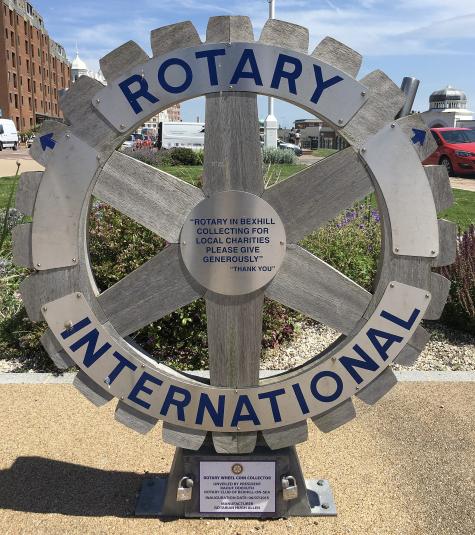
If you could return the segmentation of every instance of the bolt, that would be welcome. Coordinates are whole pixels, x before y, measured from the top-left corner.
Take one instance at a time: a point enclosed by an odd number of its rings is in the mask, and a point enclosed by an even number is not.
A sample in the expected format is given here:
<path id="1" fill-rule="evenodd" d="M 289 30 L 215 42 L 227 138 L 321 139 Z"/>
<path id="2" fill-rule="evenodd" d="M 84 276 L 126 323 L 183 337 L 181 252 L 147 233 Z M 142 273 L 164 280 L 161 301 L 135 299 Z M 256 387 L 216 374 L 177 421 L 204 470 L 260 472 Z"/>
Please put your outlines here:
<path id="1" fill-rule="evenodd" d="M 366 148 L 363 147 L 361 150 L 362 153 L 365 153 L 366 152 Z"/>
<path id="2" fill-rule="evenodd" d="M 425 298 L 427 299 L 430 298 L 430 294 L 425 294 Z"/>
<path id="3" fill-rule="evenodd" d="M 66 330 L 68 330 L 72 329 L 73 325 L 73 322 L 72 321 L 68 321 L 66 322 L 65 322 L 64 326 Z"/>
<path id="4" fill-rule="evenodd" d="M 145 368 L 145 364 L 143 364 L 142 363 L 141 368 Z"/>
<path id="5" fill-rule="evenodd" d="M 394 129 L 396 125 L 394 124 L 396 123 L 392 123 L 391 126 L 392 129 Z"/>
<path id="6" fill-rule="evenodd" d="M 76 293 L 76 297 L 79 298 L 81 298 L 81 293 Z"/>
<path id="7" fill-rule="evenodd" d="M 120 128 L 123 129 L 125 129 L 125 125 L 124 124 L 120 124 Z"/>
<path id="8" fill-rule="evenodd" d="M 435 250 L 431 250 L 431 254 L 434 255 L 436 254 L 436 251 Z"/>
<path id="9" fill-rule="evenodd" d="M 37 265 L 36 263 L 37 267 L 41 267 L 41 263 L 37 263 Z"/>
<path id="10" fill-rule="evenodd" d="M 74 257 L 72 260 L 73 263 L 76 263 L 77 261 L 76 257 L 75 259 Z"/>
<path id="11" fill-rule="evenodd" d="M 390 288 L 394 288 L 395 286 L 392 282 L 390 285 Z"/>
<path id="12" fill-rule="evenodd" d="M 68 134 L 67 133 L 65 137 L 68 139 L 71 137 L 69 133 Z"/>
<path id="13" fill-rule="evenodd" d="M 362 91 L 361 94 L 362 97 L 366 96 L 366 92 L 364 91 Z"/>
<path id="14" fill-rule="evenodd" d="M 356 386 L 356 391 L 359 391 L 360 387 L 358 386 Z"/>
<path id="15" fill-rule="evenodd" d="M 332 359 L 331 360 L 334 362 L 336 361 L 336 357 L 334 356 L 330 358 Z"/>
<path id="16" fill-rule="evenodd" d="M 399 252 L 399 248 L 395 248 L 394 250 L 397 254 Z"/>
<path id="17" fill-rule="evenodd" d="M 324 480 L 318 480 L 317 483 L 318 486 L 323 486 L 324 484 Z"/>
<path id="18" fill-rule="evenodd" d="M 120 400 L 124 400 L 124 397 L 122 396 L 121 395 Z"/>
<path id="19" fill-rule="evenodd" d="M 285 245 L 285 242 L 284 241 L 280 241 L 280 245 L 283 246 Z"/>
<path id="20" fill-rule="evenodd" d="M 104 379 L 104 383 L 108 385 L 112 384 L 111 383 L 111 381 L 109 377 L 107 377 Z"/>
<path id="21" fill-rule="evenodd" d="M 229 88 L 232 89 L 233 89 L 233 85 L 230 85 Z"/>
<path id="22" fill-rule="evenodd" d="M 47 307 L 45 306 L 41 309 L 45 312 L 47 311 Z"/>
<path id="23" fill-rule="evenodd" d="M 330 508 L 329 504 L 325 503 L 322 503 L 322 508 L 324 509 L 328 509 Z"/>
<path id="24" fill-rule="evenodd" d="M 183 246 L 186 246 L 186 242 L 184 240 L 182 243 Z"/>
<path id="25" fill-rule="evenodd" d="M 96 99 L 96 103 L 98 104 L 102 101 L 100 99 Z"/>
<path id="26" fill-rule="evenodd" d="M 338 124 L 343 124 L 343 120 L 341 119 L 339 119 L 338 122 Z"/>
<path id="27" fill-rule="evenodd" d="M 238 430 L 240 430 L 240 427 L 238 426 L 235 428 Z"/>

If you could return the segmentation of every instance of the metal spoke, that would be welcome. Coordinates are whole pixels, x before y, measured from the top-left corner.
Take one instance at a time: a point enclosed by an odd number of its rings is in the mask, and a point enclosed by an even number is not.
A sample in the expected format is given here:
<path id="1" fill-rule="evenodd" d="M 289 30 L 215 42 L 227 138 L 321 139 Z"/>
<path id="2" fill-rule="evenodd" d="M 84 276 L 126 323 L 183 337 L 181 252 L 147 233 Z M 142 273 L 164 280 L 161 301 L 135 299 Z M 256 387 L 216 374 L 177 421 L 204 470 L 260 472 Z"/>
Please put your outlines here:
<path id="1" fill-rule="evenodd" d="M 355 152 L 352 148 L 348 148 L 325 159 L 309 167 L 295 175 L 265 191 L 263 199 L 270 203 L 278 213 L 285 225 L 288 243 L 296 243 L 310 233 L 338 215 L 343 210 L 373 191 L 373 187 L 368 173 Z"/>
<path id="2" fill-rule="evenodd" d="M 173 176 L 119 152 L 115 152 L 108 161 L 100 175 L 94 191 L 94 195 L 145 227 L 154 232 L 169 242 L 178 242 L 181 229 L 187 215 L 204 197 L 203 191 Z"/>
<path id="3" fill-rule="evenodd" d="M 371 299 L 371 294 L 338 271 L 299 246 L 293 245 L 288 247 L 287 254 L 280 270 L 270 285 L 266 288 L 266 296 L 306 315 L 335 329 L 344 334 L 348 334 L 362 317 Z"/>
<path id="4" fill-rule="evenodd" d="M 203 291 L 196 282 L 192 280 L 182 262 L 178 245 L 170 245 L 149 261 L 97 297 L 99 302 L 110 322 L 123 337 L 153 322 L 194 301 L 203 295 Z"/>

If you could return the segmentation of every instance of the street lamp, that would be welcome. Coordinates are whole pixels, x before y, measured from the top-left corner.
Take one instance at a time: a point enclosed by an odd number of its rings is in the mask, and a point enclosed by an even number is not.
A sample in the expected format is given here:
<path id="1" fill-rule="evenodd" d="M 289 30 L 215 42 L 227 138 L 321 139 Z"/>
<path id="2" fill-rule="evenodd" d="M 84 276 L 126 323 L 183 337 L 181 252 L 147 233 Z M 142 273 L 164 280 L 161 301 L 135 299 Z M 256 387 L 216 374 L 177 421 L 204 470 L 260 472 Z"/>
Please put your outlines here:
<path id="1" fill-rule="evenodd" d="M 264 141 L 265 147 L 273 148 L 277 148 L 277 143 L 278 123 L 276 118 L 274 115 L 274 98 L 269 96 L 268 101 L 268 115 L 264 123 Z M 268 0 L 269 8 L 269 19 L 275 19 L 275 0 Z"/>

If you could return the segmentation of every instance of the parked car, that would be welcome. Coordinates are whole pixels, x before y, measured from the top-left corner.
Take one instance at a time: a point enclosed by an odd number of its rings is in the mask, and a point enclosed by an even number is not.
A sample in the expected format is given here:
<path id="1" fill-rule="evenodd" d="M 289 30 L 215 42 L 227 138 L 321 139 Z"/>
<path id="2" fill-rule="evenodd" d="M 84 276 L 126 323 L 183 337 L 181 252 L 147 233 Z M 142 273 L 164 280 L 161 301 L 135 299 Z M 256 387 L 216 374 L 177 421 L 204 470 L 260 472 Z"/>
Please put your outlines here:
<path id="1" fill-rule="evenodd" d="M 143 142 L 144 136 L 141 134 L 131 134 L 128 139 L 124 141 L 121 147 L 122 149 L 129 148 L 133 149 L 137 148 L 138 143 L 139 143 Z"/>
<path id="2" fill-rule="evenodd" d="M 297 156 L 301 156 L 303 153 L 301 148 L 297 145 L 290 143 L 278 141 L 277 145 L 279 146 L 277 147 L 283 150 L 288 149 L 295 151 L 294 152 Z"/>
<path id="3" fill-rule="evenodd" d="M 12 120 L 8 119 L 0 119 L 0 152 L 5 148 L 12 148 L 14 151 L 18 150 L 19 142 L 19 138 L 17 130 L 15 124 Z"/>
<path id="4" fill-rule="evenodd" d="M 431 132 L 438 146 L 437 150 L 422 163 L 425 165 L 444 165 L 448 172 L 449 176 L 456 176 L 464 174 L 475 173 L 475 131 L 467 128 L 432 128 Z"/>
<path id="5" fill-rule="evenodd" d="M 27 148 L 31 148 L 32 145 L 36 137 L 37 136 L 33 135 L 29 137 L 28 138 L 26 142 Z"/>

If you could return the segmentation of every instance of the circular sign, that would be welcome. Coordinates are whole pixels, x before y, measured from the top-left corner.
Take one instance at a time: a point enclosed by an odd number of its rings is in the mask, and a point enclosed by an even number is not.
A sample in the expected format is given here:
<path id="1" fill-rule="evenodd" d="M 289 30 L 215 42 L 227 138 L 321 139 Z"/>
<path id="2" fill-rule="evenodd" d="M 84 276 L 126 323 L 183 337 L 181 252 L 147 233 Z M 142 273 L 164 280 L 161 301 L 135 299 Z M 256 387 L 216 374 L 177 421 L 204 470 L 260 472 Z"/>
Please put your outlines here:
<path id="1" fill-rule="evenodd" d="M 216 293 L 227 295 L 240 295 L 250 293 L 263 287 L 273 279 L 281 265 L 286 251 L 286 239 L 284 226 L 276 211 L 265 201 L 255 195 L 240 191 L 224 191 L 204 200 L 192 210 L 182 229 L 181 236 L 181 251 L 184 262 L 191 275 L 204 287 Z"/>

